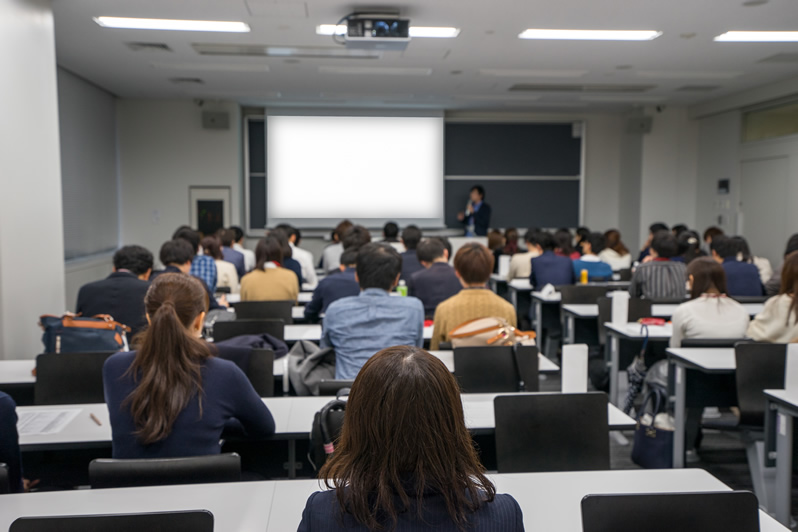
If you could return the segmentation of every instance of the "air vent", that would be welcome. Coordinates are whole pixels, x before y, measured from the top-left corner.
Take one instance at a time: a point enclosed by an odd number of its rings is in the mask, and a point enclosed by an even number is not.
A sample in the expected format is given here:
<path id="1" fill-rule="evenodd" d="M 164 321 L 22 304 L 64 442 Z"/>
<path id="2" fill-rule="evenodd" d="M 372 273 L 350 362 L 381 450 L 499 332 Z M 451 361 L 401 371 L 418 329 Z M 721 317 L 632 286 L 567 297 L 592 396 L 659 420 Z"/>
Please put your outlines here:
<path id="1" fill-rule="evenodd" d="M 174 78 L 170 78 L 169 81 L 175 84 L 182 85 L 200 85 L 204 84 L 204 80 L 199 78 L 185 77 L 178 77 Z"/>
<path id="2" fill-rule="evenodd" d="M 712 85 L 686 85 L 676 89 L 676 92 L 708 92 L 716 90 L 721 87 Z"/>
<path id="3" fill-rule="evenodd" d="M 798 53 L 780 53 L 760 60 L 757 62 L 762 63 L 798 63 Z"/>
<path id="4" fill-rule="evenodd" d="M 382 57 L 382 52 L 374 50 L 350 49 L 342 47 L 313 47 L 282 45 L 246 45 L 203 43 L 195 43 L 191 45 L 199 55 L 217 56 L 247 56 L 295 58 L 338 59 L 378 59 Z"/>
<path id="5" fill-rule="evenodd" d="M 508 89 L 512 91 L 539 92 L 573 92 L 596 93 L 641 93 L 655 88 L 655 85 L 581 85 L 559 84 L 515 84 Z"/>
<path id="6" fill-rule="evenodd" d="M 125 44 L 133 51 L 138 52 L 171 52 L 173 51 L 168 45 L 164 43 L 142 42 L 129 42 Z"/>

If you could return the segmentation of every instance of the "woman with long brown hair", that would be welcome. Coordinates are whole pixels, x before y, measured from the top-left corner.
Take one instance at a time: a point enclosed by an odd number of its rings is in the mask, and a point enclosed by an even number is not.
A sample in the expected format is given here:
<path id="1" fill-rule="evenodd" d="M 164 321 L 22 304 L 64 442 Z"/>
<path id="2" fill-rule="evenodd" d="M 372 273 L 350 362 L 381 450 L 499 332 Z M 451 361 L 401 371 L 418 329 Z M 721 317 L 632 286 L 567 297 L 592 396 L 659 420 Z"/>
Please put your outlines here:
<path id="1" fill-rule="evenodd" d="M 113 458 L 145 458 L 191 456 L 218 454 L 220 437 L 226 425 L 240 423 L 247 435 L 260 438 L 271 436 L 276 431 L 272 416 L 242 371 L 232 362 L 214 357 L 208 344 L 200 338 L 208 303 L 207 293 L 199 280 L 183 273 L 167 273 L 157 277 L 150 287 L 145 298 L 145 306 L 149 327 L 142 333 L 138 351 L 118 353 L 109 357 L 103 368 L 104 391 L 111 421 Z"/>
<path id="2" fill-rule="evenodd" d="M 503 532 L 524 530 L 522 513 L 516 501 L 510 495 L 496 495 L 494 486 L 485 475 L 466 427 L 457 382 L 441 361 L 418 347 L 400 346 L 385 349 L 371 357 L 358 374 L 348 400 L 342 432 L 334 452 L 319 472 L 330 491 L 316 492 L 308 500 L 298 532 L 332 532 L 342 530 L 391 530 L 395 531 L 460 530 Z"/>
<path id="3" fill-rule="evenodd" d="M 763 310 L 751 323 L 748 329 L 748 336 L 758 341 L 778 343 L 786 343 L 798 338 L 798 291 L 798 251 L 794 251 L 785 258 L 781 273 L 781 285 L 779 295 L 771 298 L 766 302 Z"/>
<path id="4" fill-rule="evenodd" d="M 632 262 L 632 258 L 628 249 L 622 241 L 620 232 L 615 229 L 611 229 L 603 233 L 606 241 L 605 248 L 598 254 L 600 260 L 608 264 L 612 267 L 613 271 L 617 271 L 630 268 Z"/>

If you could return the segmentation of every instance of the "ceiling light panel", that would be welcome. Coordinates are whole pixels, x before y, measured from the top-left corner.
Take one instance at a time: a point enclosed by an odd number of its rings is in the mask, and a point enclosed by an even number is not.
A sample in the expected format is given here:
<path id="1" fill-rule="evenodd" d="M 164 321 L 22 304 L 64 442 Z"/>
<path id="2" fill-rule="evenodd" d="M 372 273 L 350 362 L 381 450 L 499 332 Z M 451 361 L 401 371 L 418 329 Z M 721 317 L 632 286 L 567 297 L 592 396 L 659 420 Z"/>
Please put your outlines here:
<path id="1" fill-rule="evenodd" d="M 518 38 L 525 39 L 564 40 L 591 40 L 614 41 L 647 41 L 655 39 L 660 36 L 662 32 L 650 30 L 585 30 L 563 29 L 528 29 L 519 34 Z"/>
<path id="2" fill-rule="evenodd" d="M 479 69 L 479 75 L 497 77 L 511 77 L 515 78 L 530 77 L 559 78 L 575 78 L 582 77 L 589 72 L 586 70 L 582 70 L 528 69 Z"/>
<path id="3" fill-rule="evenodd" d="M 361 67 L 353 66 L 349 67 L 341 66 L 319 66 L 319 73 L 334 74 L 361 75 L 389 75 L 412 76 L 429 76 L 433 73 L 431 68 L 392 67 Z"/>
<path id="4" fill-rule="evenodd" d="M 249 33 L 251 28 L 245 23 L 236 21 L 179 20 L 175 19 L 132 18 L 100 16 L 92 18 L 96 23 L 104 28 L 129 29 L 154 30 L 187 31 Z"/>
<path id="5" fill-rule="evenodd" d="M 715 37 L 713 41 L 720 42 L 798 42 L 798 31 L 729 31 Z"/>

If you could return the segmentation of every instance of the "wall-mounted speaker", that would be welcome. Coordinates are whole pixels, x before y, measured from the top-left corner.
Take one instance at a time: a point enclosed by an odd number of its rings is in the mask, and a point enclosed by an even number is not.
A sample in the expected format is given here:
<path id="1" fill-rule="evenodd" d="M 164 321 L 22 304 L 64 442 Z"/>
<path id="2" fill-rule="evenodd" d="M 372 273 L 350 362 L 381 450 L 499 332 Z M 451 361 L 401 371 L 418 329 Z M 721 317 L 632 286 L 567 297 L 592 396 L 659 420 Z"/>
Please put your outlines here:
<path id="1" fill-rule="evenodd" d="M 230 126 L 230 118 L 228 112 L 220 111 L 202 111 L 202 127 L 205 129 L 212 129 L 227 130 Z"/>
<path id="2" fill-rule="evenodd" d="M 643 117 L 636 117 L 627 119 L 626 128 L 627 133 L 634 134 L 646 134 L 652 132 L 653 122 L 653 117 L 647 116 Z"/>

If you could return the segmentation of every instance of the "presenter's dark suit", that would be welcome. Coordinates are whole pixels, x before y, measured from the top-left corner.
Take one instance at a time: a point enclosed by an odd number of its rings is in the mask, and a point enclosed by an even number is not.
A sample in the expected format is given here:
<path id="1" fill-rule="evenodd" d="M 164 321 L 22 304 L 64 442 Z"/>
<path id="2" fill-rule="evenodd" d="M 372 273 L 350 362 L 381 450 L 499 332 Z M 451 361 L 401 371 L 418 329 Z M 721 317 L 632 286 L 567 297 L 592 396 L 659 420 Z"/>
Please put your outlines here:
<path id="1" fill-rule="evenodd" d="M 151 283 L 138 279 L 133 273 L 121 272 L 115 272 L 105 279 L 87 284 L 80 288 L 77 301 L 76 312 L 80 313 L 85 317 L 91 317 L 98 314 L 107 314 L 111 316 L 117 321 L 132 328 L 131 337 L 146 326 L 146 320 L 144 304 L 144 298 Z"/>
<path id="2" fill-rule="evenodd" d="M 424 269 L 424 268 L 420 263 L 417 257 L 415 248 L 401 253 L 402 262 L 401 279 L 406 281 L 415 273 Z"/>
<path id="3" fill-rule="evenodd" d="M 530 282 L 534 290 L 539 290 L 547 284 L 551 284 L 555 286 L 573 284 L 575 280 L 572 260 L 570 258 L 556 255 L 554 252 L 549 250 L 538 257 L 531 259 L 532 269 L 530 277 Z"/>
<path id="4" fill-rule="evenodd" d="M 487 236 L 489 228 L 492 210 L 489 204 L 482 202 L 478 211 L 473 213 L 474 221 L 474 233 L 478 236 Z M 466 216 L 463 222 L 466 226 L 469 224 L 469 216 Z"/>
<path id="5" fill-rule="evenodd" d="M 764 295 L 764 289 L 759 274 L 758 268 L 754 265 L 749 263 L 737 261 L 734 257 L 724 259 L 722 265 L 726 273 L 727 281 L 727 289 L 730 296 L 750 296 L 755 297 Z"/>
<path id="6" fill-rule="evenodd" d="M 297 532 L 357 532 L 370 530 L 355 521 L 349 513 L 342 516 L 334 490 L 313 493 L 308 500 Z M 483 504 L 471 517 L 471 525 L 466 530 L 473 532 L 524 532 L 523 515 L 519 505 L 513 497 L 507 494 L 497 494 L 493 502 Z M 447 511 L 442 496 L 431 495 L 424 498 L 423 521 L 419 519 L 415 508 L 399 513 L 395 532 L 422 532 L 426 531 L 445 532 L 455 532 L 459 530 L 451 520 Z M 397 497 L 396 504 L 400 504 Z"/>
<path id="7" fill-rule="evenodd" d="M 455 295 L 463 288 L 453 269 L 448 263 L 439 262 L 431 264 L 430 268 L 419 271 L 410 276 L 407 282 L 409 295 L 419 298 L 424 305 L 425 317 L 432 318 L 439 303 Z"/>

